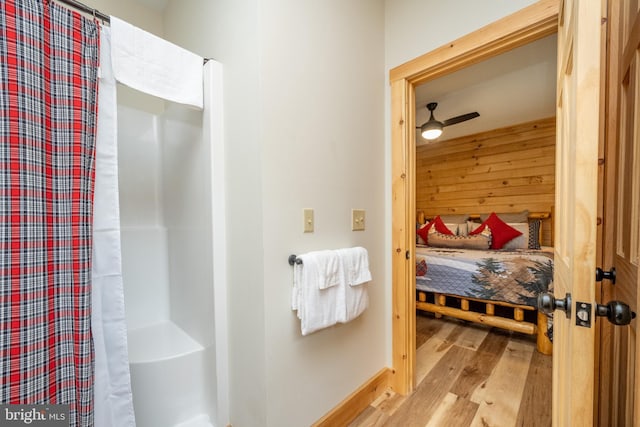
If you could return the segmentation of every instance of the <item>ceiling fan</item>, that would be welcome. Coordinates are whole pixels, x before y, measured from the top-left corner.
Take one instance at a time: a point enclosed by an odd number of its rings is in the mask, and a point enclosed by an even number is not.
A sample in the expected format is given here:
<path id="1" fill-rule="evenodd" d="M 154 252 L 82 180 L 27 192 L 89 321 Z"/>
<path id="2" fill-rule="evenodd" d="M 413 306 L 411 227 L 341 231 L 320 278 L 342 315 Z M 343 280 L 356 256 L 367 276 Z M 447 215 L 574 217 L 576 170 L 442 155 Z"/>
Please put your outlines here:
<path id="1" fill-rule="evenodd" d="M 422 137 L 428 140 L 433 140 L 439 137 L 442 133 L 444 127 L 456 124 L 478 117 L 480 113 L 474 112 L 465 114 L 448 119 L 442 122 L 439 121 L 434 118 L 434 111 L 438 104 L 434 102 L 426 104 L 426 108 L 430 111 L 430 117 L 428 121 L 416 129 L 420 129 Z"/>

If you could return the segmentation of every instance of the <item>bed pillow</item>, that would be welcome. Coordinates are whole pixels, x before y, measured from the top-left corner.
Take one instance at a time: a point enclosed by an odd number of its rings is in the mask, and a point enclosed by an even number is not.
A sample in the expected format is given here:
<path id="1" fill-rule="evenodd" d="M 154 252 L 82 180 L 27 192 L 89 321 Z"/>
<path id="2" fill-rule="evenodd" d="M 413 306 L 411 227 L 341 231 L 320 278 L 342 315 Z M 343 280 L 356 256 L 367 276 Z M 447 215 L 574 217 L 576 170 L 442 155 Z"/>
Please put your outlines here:
<path id="1" fill-rule="evenodd" d="M 429 223 L 425 223 L 418 227 L 416 231 L 417 239 L 418 244 L 426 244 L 429 228 Z"/>
<path id="2" fill-rule="evenodd" d="M 523 211 L 514 213 L 500 213 L 496 214 L 502 221 L 506 223 L 524 223 L 528 221 L 529 211 L 524 209 Z M 480 214 L 480 218 L 483 223 L 491 214 Z M 492 214 L 495 214 L 493 211 Z"/>
<path id="3" fill-rule="evenodd" d="M 540 234 L 541 220 L 537 219 L 529 222 L 529 231 L 528 248 L 537 250 L 541 249 Z"/>
<path id="4" fill-rule="evenodd" d="M 443 221 L 446 228 L 454 235 L 459 235 L 459 232 L 460 226 L 464 225 L 462 224 L 452 223 L 448 223 Z M 432 231 L 433 233 L 433 228 Z"/>
<path id="5" fill-rule="evenodd" d="M 421 238 L 419 233 L 418 235 L 418 231 L 427 224 L 421 224 L 418 222 L 416 222 L 416 243 L 420 245 L 425 245 L 427 244 L 422 237 Z"/>
<path id="6" fill-rule="evenodd" d="M 526 222 L 522 223 L 508 223 L 509 226 L 521 233 L 522 234 L 507 242 L 503 245 L 502 249 L 508 250 L 523 249 L 529 249 L 529 244 L 530 232 L 529 223 Z"/>
<path id="7" fill-rule="evenodd" d="M 468 214 L 447 214 L 445 215 L 440 215 L 440 217 L 445 224 L 454 234 L 459 235 L 467 235 L 468 233 L 466 222 L 469 216 Z"/>
<path id="8" fill-rule="evenodd" d="M 438 247 L 462 249 L 473 249 L 486 250 L 490 248 L 491 237 L 487 235 L 482 234 L 463 236 L 448 235 L 440 233 L 434 233 L 429 236 L 429 246 Z"/>
<path id="9" fill-rule="evenodd" d="M 488 227 L 491 233 L 491 242 L 490 249 L 501 249 L 506 243 L 522 234 L 521 232 L 510 226 L 499 218 L 495 213 L 491 213 L 487 219 L 477 228 L 469 233 L 471 235 L 481 234 Z"/>
<path id="10" fill-rule="evenodd" d="M 418 235 L 425 243 L 423 244 L 428 244 L 428 238 L 430 233 L 437 232 L 448 235 L 453 235 L 453 232 L 449 229 L 446 226 L 439 216 L 436 216 L 433 220 L 425 224 L 416 231 Z"/>
<path id="11" fill-rule="evenodd" d="M 481 224 L 471 221 L 465 221 L 465 223 L 458 224 L 458 233 L 456 233 L 460 236 L 465 236 L 469 235 L 469 232 L 474 230 Z"/>
<path id="12" fill-rule="evenodd" d="M 540 237 L 541 220 L 533 220 L 527 223 L 508 223 L 508 225 L 521 232 L 523 234 L 504 244 L 503 249 L 511 250 L 516 249 L 531 249 L 538 250 L 541 248 Z"/>

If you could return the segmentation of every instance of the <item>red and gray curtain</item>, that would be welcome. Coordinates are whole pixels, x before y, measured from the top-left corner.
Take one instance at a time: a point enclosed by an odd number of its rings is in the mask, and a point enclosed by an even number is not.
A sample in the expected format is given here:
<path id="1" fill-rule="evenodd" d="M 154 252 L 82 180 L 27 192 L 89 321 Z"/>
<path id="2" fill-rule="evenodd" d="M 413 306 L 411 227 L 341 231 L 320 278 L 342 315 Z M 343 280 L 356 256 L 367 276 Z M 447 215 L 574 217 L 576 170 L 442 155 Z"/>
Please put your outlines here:
<path id="1" fill-rule="evenodd" d="M 99 48 L 99 27 L 95 22 L 46 0 L 0 0 L 0 398 L 0 404 L 70 404 L 70 426 L 93 425 L 93 350 L 91 336 L 91 289 L 92 227 Z"/>

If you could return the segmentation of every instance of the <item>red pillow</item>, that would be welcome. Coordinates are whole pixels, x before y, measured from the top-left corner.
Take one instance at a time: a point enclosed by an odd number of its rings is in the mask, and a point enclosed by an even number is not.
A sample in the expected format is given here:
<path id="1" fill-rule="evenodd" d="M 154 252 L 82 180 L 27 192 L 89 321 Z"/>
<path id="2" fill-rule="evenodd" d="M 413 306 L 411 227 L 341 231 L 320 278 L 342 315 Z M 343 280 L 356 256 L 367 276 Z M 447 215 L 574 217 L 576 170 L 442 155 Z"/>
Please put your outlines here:
<path id="1" fill-rule="evenodd" d="M 469 233 L 470 235 L 481 234 L 487 226 L 490 228 L 491 234 L 491 249 L 500 249 L 508 242 L 516 237 L 522 235 L 522 233 L 507 224 L 503 221 L 493 212 L 489 216 L 479 227 Z"/>
<path id="2" fill-rule="evenodd" d="M 417 230 L 417 234 L 428 244 L 428 237 L 429 231 L 432 226 L 435 226 L 436 231 L 440 233 L 449 235 L 453 235 L 454 233 L 448 229 L 440 217 L 441 216 L 436 216 L 433 220 L 426 225 L 422 227 Z"/>

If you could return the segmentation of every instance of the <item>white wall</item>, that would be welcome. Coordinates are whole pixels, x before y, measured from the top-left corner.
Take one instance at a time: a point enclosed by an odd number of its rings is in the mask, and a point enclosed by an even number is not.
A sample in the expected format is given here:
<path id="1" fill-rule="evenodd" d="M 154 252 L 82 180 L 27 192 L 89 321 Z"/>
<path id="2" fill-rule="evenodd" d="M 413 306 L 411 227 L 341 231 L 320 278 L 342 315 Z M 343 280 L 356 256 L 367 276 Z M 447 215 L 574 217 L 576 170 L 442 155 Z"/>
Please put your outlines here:
<path id="1" fill-rule="evenodd" d="M 269 426 L 310 425 L 389 363 L 386 350 L 391 341 L 385 330 L 389 319 L 385 298 L 384 195 L 384 145 L 383 2 L 369 0 L 300 2 L 296 0 L 264 1 L 261 16 L 261 69 L 262 93 L 263 201 L 263 232 L 265 248 L 265 298 L 267 365 L 267 410 Z M 286 261 L 288 254 L 360 245 L 368 249 L 373 280 L 369 285 L 370 307 L 362 316 L 350 323 L 301 337 L 299 320 L 290 309 L 290 286 L 293 271 Z M 366 231 L 352 232 L 350 216 L 353 208 L 366 209 Z M 302 208 L 315 208 L 315 233 L 303 234 Z"/>
<path id="2" fill-rule="evenodd" d="M 386 355 L 390 340 L 386 325 L 389 319 L 385 293 L 383 114 L 384 110 L 383 1 L 362 0 L 351 2 L 244 1 L 173 1 L 165 12 L 165 36 L 172 41 L 223 63 L 225 78 L 225 133 L 227 150 L 229 241 L 229 294 L 231 419 L 234 426 L 287 426 L 311 424 L 388 363 Z M 343 247 L 361 245 L 369 250 L 374 280 L 370 287 L 371 305 L 365 314 L 355 321 L 302 338 L 296 314 L 290 310 L 291 267 L 287 263 L 287 255 L 319 249 Z M 367 209 L 367 231 L 351 232 L 349 218 L 351 208 Z M 315 208 L 316 232 L 302 234 L 302 208 Z"/>

